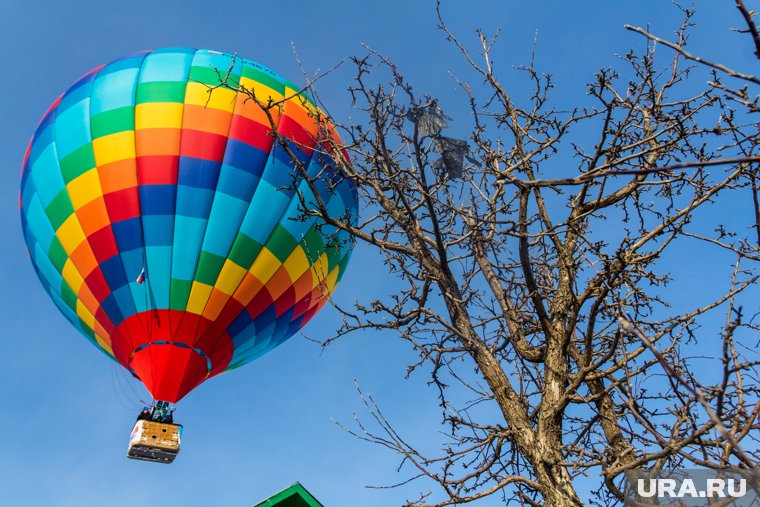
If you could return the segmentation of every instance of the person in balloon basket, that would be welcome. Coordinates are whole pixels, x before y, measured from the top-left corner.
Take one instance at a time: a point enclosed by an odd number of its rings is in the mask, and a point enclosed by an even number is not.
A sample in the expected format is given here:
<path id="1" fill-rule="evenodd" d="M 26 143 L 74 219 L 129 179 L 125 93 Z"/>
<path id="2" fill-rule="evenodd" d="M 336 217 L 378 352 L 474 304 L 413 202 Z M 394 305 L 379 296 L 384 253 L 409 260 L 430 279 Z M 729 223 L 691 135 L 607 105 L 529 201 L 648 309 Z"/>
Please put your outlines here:
<path id="1" fill-rule="evenodd" d="M 144 407 L 137 417 L 137 421 L 144 420 L 150 420 L 152 419 L 151 414 L 152 416 L 150 407 Z"/>
<path id="2" fill-rule="evenodd" d="M 175 411 L 170 409 L 168 403 L 160 402 L 154 407 L 144 407 L 137 417 L 137 421 L 144 420 L 173 424 L 173 412 Z"/>
<path id="3" fill-rule="evenodd" d="M 170 417 L 169 402 L 158 401 L 156 405 L 153 410 L 152 417 L 153 420 L 159 422 L 170 422 L 166 419 Z"/>

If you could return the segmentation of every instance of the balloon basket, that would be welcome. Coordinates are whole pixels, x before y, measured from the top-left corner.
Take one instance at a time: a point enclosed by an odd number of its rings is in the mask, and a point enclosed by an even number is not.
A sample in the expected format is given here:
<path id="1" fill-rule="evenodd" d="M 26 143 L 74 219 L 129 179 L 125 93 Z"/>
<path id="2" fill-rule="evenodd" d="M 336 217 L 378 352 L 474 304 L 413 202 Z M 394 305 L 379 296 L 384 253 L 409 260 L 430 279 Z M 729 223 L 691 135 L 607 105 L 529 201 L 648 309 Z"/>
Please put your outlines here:
<path id="1" fill-rule="evenodd" d="M 179 452 L 182 429 L 182 425 L 146 420 L 138 420 L 131 433 L 127 456 L 128 458 L 169 464 L 173 462 Z"/>

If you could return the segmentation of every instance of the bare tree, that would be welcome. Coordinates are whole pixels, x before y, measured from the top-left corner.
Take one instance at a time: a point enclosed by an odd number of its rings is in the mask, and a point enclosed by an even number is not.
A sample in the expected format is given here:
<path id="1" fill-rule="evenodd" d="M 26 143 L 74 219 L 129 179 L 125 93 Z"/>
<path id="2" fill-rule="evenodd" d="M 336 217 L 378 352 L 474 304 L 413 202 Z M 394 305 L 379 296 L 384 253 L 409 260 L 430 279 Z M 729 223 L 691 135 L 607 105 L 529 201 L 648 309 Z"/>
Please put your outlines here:
<path id="1" fill-rule="evenodd" d="M 757 170 L 758 165 L 757 78 L 689 53 L 686 45 L 694 11 L 682 7 L 684 21 L 671 41 L 630 26 L 650 42 L 644 51 L 625 54 L 618 66 L 598 71 L 579 107 L 565 112 L 552 103 L 552 80 L 529 64 L 519 69 L 529 87 L 501 82 L 490 57 L 495 40 L 478 31 L 480 47 L 476 55 L 450 30 L 439 12 L 440 28 L 475 73 L 474 81 L 460 80 L 475 125 L 468 140 L 444 136 L 448 120 L 435 98 L 416 95 L 393 62 L 373 51 L 352 60 L 357 74 L 350 90 L 361 121 L 340 128 L 343 147 L 327 126 L 317 141 L 357 188 L 364 207 L 358 224 L 330 214 L 321 199 L 303 198 L 304 212 L 380 250 L 392 281 L 387 296 L 343 309 L 344 321 L 335 338 L 371 329 L 397 334 L 420 355 L 407 373 L 425 371 L 437 391 L 447 434 L 438 455 L 424 454 L 402 436 L 369 396 L 362 394 L 373 422 L 358 420 L 351 433 L 397 452 L 407 479 L 420 481 L 420 496 L 409 500 L 406 506 L 442 506 L 468 503 L 493 495 L 507 503 L 559 506 L 582 505 L 575 483 L 580 475 L 600 477 L 593 504 L 619 504 L 623 472 L 636 469 L 665 470 L 681 466 L 714 468 L 757 467 L 759 398 L 757 302 L 745 296 L 757 281 L 760 252 Z M 719 287 L 702 285 L 698 297 L 682 298 L 682 290 L 671 289 L 675 255 L 703 259 L 705 271 L 724 274 Z M 751 11 L 739 0 L 737 6 L 760 61 L 760 37 Z M 736 209 L 755 211 L 730 217 L 718 210 L 730 203 Z M 451 394 L 453 384 L 472 393 L 468 400 Z M 260 105 L 267 111 L 280 105 L 271 102 Z"/>

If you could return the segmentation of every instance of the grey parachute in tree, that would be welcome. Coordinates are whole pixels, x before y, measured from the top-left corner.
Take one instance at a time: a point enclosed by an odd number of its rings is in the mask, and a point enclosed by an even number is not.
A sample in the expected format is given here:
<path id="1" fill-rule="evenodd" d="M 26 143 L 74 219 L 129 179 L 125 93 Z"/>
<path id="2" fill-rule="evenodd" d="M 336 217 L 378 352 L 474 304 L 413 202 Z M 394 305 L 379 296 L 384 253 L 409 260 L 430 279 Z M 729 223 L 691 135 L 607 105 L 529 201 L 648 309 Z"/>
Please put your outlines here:
<path id="1" fill-rule="evenodd" d="M 437 170 L 446 175 L 451 179 L 460 179 L 463 174 L 465 156 L 470 163 L 475 164 L 475 160 L 468 156 L 470 148 L 468 143 L 464 140 L 457 139 L 443 136 L 437 136 L 434 141 L 433 150 L 437 153 L 441 154 L 441 158 L 435 161 L 432 167 Z"/>
<path id="2" fill-rule="evenodd" d="M 445 115 L 443 111 L 438 105 L 436 99 L 427 104 L 429 105 L 411 108 L 407 113 L 407 118 L 417 126 L 417 131 L 420 138 L 438 136 L 441 130 L 447 127 L 449 118 Z"/>
<path id="3" fill-rule="evenodd" d="M 467 141 L 443 136 L 439 133 L 447 127 L 449 118 L 438 105 L 438 101 L 434 99 L 426 105 L 410 108 L 406 115 L 409 120 L 415 124 L 417 132 L 419 138 L 431 137 L 433 140 L 432 147 L 435 152 L 441 154 L 441 158 L 435 161 L 432 167 L 438 172 L 439 176 L 446 176 L 451 179 L 461 179 L 463 174 L 465 156 L 470 163 L 475 164 L 475 160 L 468 156 L 470 148 Z"/>

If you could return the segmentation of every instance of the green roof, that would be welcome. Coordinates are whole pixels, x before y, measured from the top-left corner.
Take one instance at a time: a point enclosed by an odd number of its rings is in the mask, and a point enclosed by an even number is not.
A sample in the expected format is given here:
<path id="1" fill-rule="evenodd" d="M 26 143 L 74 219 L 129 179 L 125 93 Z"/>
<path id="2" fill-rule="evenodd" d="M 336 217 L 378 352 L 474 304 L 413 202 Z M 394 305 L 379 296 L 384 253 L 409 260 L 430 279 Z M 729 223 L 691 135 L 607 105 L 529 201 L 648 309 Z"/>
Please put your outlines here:
<path id="1" fill-rule="evenodd" d="M 300 483 L 297 482 L 286 489 L 255 505 L 254 507 L 324 507 L 321 503 L 314 498 Z"/>

